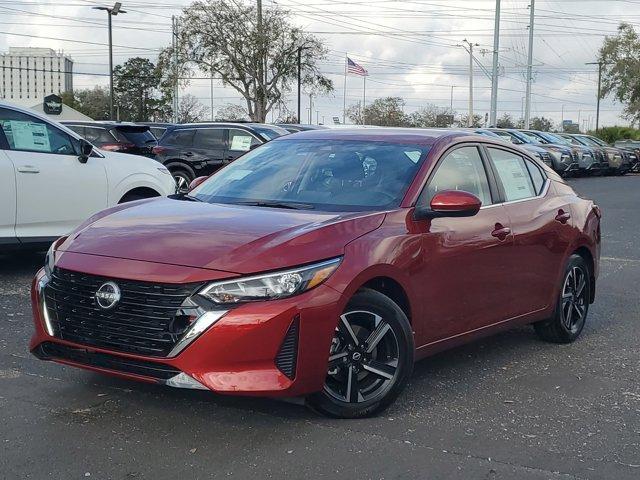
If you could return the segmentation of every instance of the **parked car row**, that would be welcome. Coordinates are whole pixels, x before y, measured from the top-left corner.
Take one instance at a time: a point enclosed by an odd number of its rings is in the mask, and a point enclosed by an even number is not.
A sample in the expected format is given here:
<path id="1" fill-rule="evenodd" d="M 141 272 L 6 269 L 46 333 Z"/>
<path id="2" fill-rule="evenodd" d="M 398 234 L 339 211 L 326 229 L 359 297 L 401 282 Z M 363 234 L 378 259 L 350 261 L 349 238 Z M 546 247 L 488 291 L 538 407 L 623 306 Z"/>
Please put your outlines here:
<path id="1" fill-rule="evenodd" d="M 631 171 L 637 171 L 640 167 L 639 163 L 640 155 L 632 149 L 625 149 L 609 145 L 596 137 L 583 134 L 552 133 L 533 130 L 503 129 L 491 128 L 477 130 L 477 133 L 488 135 L 494 134 L 531 152 L 556 171 L 563 176 L 596 174 L 615 175 L 623 175 Z"/>

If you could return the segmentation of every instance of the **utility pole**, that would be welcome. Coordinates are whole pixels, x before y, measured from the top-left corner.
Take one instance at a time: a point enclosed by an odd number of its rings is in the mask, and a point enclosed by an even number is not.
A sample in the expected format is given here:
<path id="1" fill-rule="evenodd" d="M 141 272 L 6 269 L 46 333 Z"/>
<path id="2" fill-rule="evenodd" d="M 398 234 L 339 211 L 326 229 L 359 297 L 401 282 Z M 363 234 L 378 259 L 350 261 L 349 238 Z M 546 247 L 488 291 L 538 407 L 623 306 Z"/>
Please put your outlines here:
<path id="1" fill-rule="evenodd" d="M 173 100 L 173 122 L 178 124 L 178 108 L 179 104 L 178 97 L 179 84 L 178 75 L 178 57 L 177 50 L 178 46 L 177 37 L 178 33 L 177 28 L 177 22 L 175 16 L 172 16 L 172 45 L 174 61 L 174 77 Z"/>
<path id="2" fill-rule="evenodd" d="M 263 32 L 262 9 L 262 0 L 257 0 L 257 19 L 258 41 L 258 77 L 259 81 L 258 86 L 259 86 L 258 99 L 258 109 L 259 119 L 263 118 L 263 112 L 266 116 L 266 112 L 263 111 L 266 103 L 265 98 L 265 91 L 266 85 L 264 81 L 265 77 L 264 58 L 263 42 L 264 44 Z"/>
<path id="3" fill-rule="evenodd" d="M 119 12 L 123 14 L 127 11 L 121 10 L 122 2 L 116 2 L 113 7 L 106 7 L 102 6 L 98 7 L 92 7 L 93 9 L 98 10 L 106 11 L 108 16 L 108 32 L 109 54 L 109 63 L 110 85 L 109 110 L 110 119 L 113 120 L 114 116 L 114 99 L 113 76 L 113 55 L 112 32 L 112 16 L 116 16 Z"/>
<path id="4" fill-rule="evenodd" d="M 603 62 L 599 61 L 597 62 L 590 62 L 585 65 L 598 65 L 598 78 L 597 97 L 597 101 L 596 118 L 595 127 L 596 133 L 599 129 L 600 104 L 601 94 L 601 84 L 602 70 Z"/>
<path id="5" fill-rule="evenodd" d="M 473 82 L 474 70 L 473 66 L 474 62 L 473 51 L 474 46 L 479 46 L 479 44 L 475 44 L 471 43 L 466 39 L 462 41 L 467 44 L 468 48 L 469 56 L 469 95 L 468 118 L 468 127 L 473 127 Z"/>
<path id="6" fill-rule="evenodd" d="M 535 14 L 535 0 L 531 0 L 530 9 L 529 38 L 526 83 L 525 117 L 524 122 L 525 129 L 530 128 L 531 98 L 532 69 L 533 57 L 534 24 Z"/>
<path id="7" fill-rule="evenodd" d="M 495 127 L 497 122 L 497 107 L 498 85 L 498 70 L 499 56 L 498 52 L 499 48 L 500 11 L 500 0 L 496 0 L 494 34 L 493 53 L 492 74 L 491 81 L 492 79 L 491 94 L 490 119 L 489 122 L 491 127 Z"/>
<path id="8" fill-rule="evenodd" d="M 454 85 L 452 85 L 451 88 L 450 105 L 450 109 L 452 113 L 453 111 L 453 103 L 454 89 Z"/>
<path id="9" fill-rule="evenodd" d="M 297 52 L 297 122 L 301 124 L 301 75 L 302 51 L 302 47 L 298 47 Z"/>
<path id="10" fill-rule="evenodd" d="M 211 121 L 213 122 L 215 120 L 213 112 L 213 69 L 211 72 Z"/>
<path id="11" fill-rule="evenodd" d="M 313 95 L 311 92 L 309 95 L 309 124 L 310 124 L 314 123 L 312 121 L 313 103 Z"/>

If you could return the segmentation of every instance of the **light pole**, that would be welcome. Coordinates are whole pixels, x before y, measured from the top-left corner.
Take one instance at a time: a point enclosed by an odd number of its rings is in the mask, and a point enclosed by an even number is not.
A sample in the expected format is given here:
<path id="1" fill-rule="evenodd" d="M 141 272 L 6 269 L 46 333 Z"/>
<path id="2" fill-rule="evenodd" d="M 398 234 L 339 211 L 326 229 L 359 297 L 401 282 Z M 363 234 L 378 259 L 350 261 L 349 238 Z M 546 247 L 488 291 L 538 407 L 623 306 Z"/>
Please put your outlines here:
<path id="1" fill-rule="evenodd" d="M 113 56 L 112 33 L 112 21 L 111 17 L 119 14 L 120 13 L 124 14 L 127 11 L 121 10 L 122 2 L 116 2 L 113 7 L 108 7 L 100 6 L 91 8 L 98 10 L 106 11 L 108 16 L 108 35 L 109 47 L 110 93 L 109 103 L 110 119 L 113 120 L 114 114 L 114 105 L 113 98 L 114 100 L 113 79 Z"/>

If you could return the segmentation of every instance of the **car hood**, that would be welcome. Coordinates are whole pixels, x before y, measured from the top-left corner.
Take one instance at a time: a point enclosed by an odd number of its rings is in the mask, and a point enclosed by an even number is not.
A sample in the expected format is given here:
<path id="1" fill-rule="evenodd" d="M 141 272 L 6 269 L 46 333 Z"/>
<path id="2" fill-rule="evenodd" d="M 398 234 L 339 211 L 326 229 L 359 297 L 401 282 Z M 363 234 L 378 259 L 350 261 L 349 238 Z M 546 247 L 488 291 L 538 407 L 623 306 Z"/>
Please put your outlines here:
<path id="1" fill-rule="evenodd" d="M 124 204 L 97 214 L 82 225 L 60 246 L 59 250 L 94 255 L 209 269 L 241 274 L 279 269 L 334 257 L 342 255 L 346 244 L 380 226 L 386 214 L 378 212 L 352 213 L 303 211 L 205 203 L 162 198 Z"/>

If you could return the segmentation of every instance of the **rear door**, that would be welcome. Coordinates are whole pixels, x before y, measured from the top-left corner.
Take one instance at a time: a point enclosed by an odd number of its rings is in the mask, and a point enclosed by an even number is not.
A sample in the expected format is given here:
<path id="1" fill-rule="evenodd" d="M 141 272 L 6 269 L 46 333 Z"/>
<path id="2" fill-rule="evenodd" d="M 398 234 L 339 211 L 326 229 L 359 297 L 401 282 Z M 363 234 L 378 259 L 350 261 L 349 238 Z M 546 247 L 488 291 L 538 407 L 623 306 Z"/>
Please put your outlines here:
<path id="1" fill-rule="evenodd" d="M 85 164 L 78 162 L 79 142 L 74 138 L 54 125 L 33 116 L 6 108 L 0 108 L 0 123 L 10 148 L 4 152 L 11 160 L 15 169 L 16 189 L 16 235 L 23 241 L 36 241 L 46 238 L 56 237 L 66 234 L 89 216 L 107 206 L 107 183 L 105 169 L 101 158 L 90 157 Z"/>
<path id="2" fill-rule="evenodd" d="M 475 216 L 463 218 L 434 218 L 429 222 L 428 229 L 423 235 L 424 271 L 415 277 L 416 283 L 422 287 L 422 299 L 429 318 L 429 331 L 423 334 L 426 342 L 447 338 L 487 326 L 511 318 L 507 306 L 513 293 L 513 281 L 509 274 L 508 260 L 513 254 L 513 239 L 507 214 L 499 199 L 492 176 L 492 171 L 488 168 L 479 145 L 469 144 L 451 150 L 440 160 L 417 204 L 428 205 L 435 194 L 444 190 L 462 190 L 476 195 L 482 202 L 482 207 Z"/>
<path id="3" fill-rule="evenodd" d="M 571 224 L 571 209 L 566 200 L 550 191 L 551 183 L 542 169 L 529 159 L 513 151 L 491 146 L 486 149 L 490 158 L 505 200 L 504 207 L 508 215 L 514 237 L 514 245 L 517 256 L 515 261 L 510 265 L 513 282 L 514 295 L 510 305 L 515 315 L 522 315 L 541 310 L 549 306 L 559 272 L 574 234 Z"/>
<path id="4" fill-rule="evenodd" d="M 225 128 L 214 127 L 210 128 L 197 128 L 194 139 L 194 147 L 193 151 L 202 163 L 196 166 L 199 168 L 198 175 L 209 175 L 218 169 L 224 164 L 225 152 Z"/>

